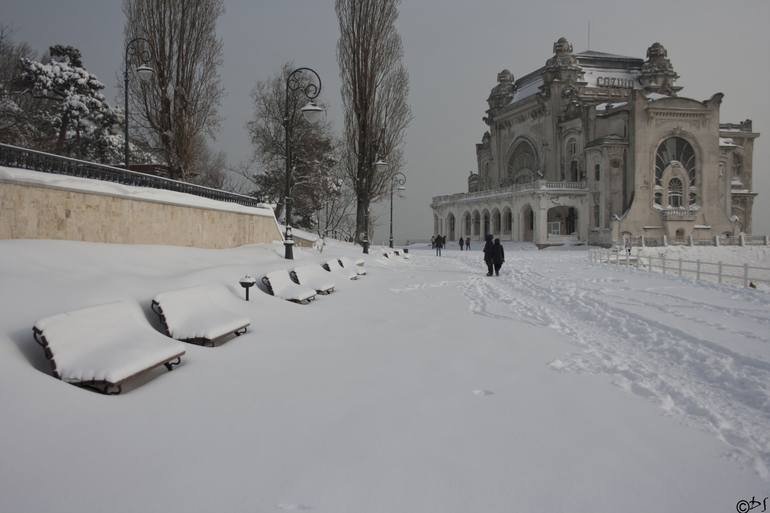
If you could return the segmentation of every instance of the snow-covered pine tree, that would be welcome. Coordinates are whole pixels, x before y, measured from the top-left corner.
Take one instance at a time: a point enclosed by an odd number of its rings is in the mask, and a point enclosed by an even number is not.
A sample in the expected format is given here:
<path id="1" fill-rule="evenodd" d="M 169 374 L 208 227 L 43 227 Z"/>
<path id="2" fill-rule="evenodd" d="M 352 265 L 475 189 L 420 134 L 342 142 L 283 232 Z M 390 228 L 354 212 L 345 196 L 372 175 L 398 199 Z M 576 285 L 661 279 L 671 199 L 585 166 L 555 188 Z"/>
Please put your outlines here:
<path id="1" fill-rule="evenodd" d="M 18 77 L 21 57 L 32 57 L 33 53 L 29 45 L 23 42 L 16 42 L 12 37 L 12 30 L 7 26 L 0 24 L 0 142 L 18 145 L 28 145 L 34 131 L 34 127 L 32 123 L 29 108 L 32 101 L 29 97 L 22 94 L 16 83 Z"/>
<path id="2" fill-rule="evenodd" d="M 50 48 L 50 63 L 27 58 L 21 58 L 20 82 L 39 103 L 37 123 L 41 138 L 40 145 L 57 153 L 102 160 L 107 156 L 118 119 L 116 114 L 107 103 L 102 92 L 105 85 L 83 67 L 79 50 L 70 46 L 55 45 Z"/>

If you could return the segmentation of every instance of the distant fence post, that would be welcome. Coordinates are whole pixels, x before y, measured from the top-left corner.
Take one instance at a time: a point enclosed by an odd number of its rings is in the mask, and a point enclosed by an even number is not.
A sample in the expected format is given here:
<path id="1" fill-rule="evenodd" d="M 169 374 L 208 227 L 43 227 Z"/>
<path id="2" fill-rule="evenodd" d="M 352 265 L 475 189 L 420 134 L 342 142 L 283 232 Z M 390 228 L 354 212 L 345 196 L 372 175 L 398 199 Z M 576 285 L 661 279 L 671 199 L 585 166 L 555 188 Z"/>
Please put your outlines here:
<path id="1" fill-rule="evenodd" d="M 641 247 L 646 247 L 646 244 L 645 237 L 642 233 L 641 238 Z M 766 245 L 767 243 L 767 235 L 765 239 L 766 241 Z"/>
<path id="2" fill-rule="evenodd" d="M 668 246 L 668 242 L 667 235 L 665 234 L 663 234 L 662 242 L 664 247 L 666 247 Z"/>
<path id="3" fill-rule="evenodd" d="M 744 263 L 744 269 L 743 278 L 744 288 L 748 287 L 749 281 L 748 277 L 749 271 L 749 267 L 747 263 Z"/>
<path id="4" fill-rule="evenodd" d="M 694 246 L 694 243 L 692 234 L 689 234 L 688 237 L 688 246 L 690 246 L 690 247 Z"/>
<path id="5" fill-rule="evenodd" d="M 718 283 L 721 284 L 722 284 L 722 269 L 723 265 L 721 261 L 719 261 L 718 264 Z"/>
<path id="6" fill-rule="evenodd" d="M 714 246 L 718 247 L 720 246 L 719 235 L 715 235 L 714 238 Z"/>
<path id="7" fill-rule="evenodd" d="M 681 278 L 682 274 L 682 259 L 680 255 L 678 263 L 678 274 Z"/>
<path id="8" fill-rule="evenodd" d="M 662 262 L 662 274 L 666 275 L 666 257 L 664 253 L 661 258 Z"/>
<path id="9" fill-rule="evenodd" d="M 745 246 L 745 238 L 744 233 L 740 233 L 739 236 L 739 246 Z"/>
<path id="10" fill-rule="evenodd" d="M 696 262 L 696 281 L 698 281 L 700 280 L 701 272 L 701 263 L 700 259 L 697 259 Z"/>

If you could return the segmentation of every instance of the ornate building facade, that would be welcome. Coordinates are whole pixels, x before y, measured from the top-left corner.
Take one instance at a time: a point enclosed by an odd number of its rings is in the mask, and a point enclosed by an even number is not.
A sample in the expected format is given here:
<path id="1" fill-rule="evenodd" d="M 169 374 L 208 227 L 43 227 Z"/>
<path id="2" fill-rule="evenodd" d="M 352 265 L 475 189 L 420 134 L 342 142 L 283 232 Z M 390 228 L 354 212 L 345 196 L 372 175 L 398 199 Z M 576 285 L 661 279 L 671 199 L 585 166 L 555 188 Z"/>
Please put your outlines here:
<path id="1" fill-rule="evenodd" d="M 501 71 L 490 94 L 484 121 L 488 127 L 476 149 L 478 171 L 468 177 L 468 192 L 434 197 L 431 204 L 434 215 L 434 233 L 444 235 L 451 241 L 463 236 L 481 240 L 487 232 L 506 240 L 528 240 L 543 246 L 573 240 L 606 245 L 630 237 L 643 237 L 647 240 L 705 240 L 717 236 L 751 232 L 753 146 L 759 134 L 752 131 L 751 119 L 740 123 L 720 123 L 721 92 L 702 102 L 679 95 L 678 77 L 664 47 L 657 42 L 648 48 L 646 60 L 592 51 L 573 53 L 572 45 L 563 37 L 553 44 L 553 56 L 539 69 L 516 80 L 509 70 Z"/>

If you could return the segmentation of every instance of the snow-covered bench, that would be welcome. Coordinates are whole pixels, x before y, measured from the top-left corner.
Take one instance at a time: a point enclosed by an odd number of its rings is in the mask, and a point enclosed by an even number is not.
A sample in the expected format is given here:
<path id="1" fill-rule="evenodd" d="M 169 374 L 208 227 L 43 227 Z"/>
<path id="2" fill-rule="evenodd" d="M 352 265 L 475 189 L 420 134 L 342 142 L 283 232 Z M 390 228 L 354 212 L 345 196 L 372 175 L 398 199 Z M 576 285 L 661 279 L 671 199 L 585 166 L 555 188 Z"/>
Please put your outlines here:
<path id="1" fill-rule="evenodd" d="M 268 273 L 262 277 L 262 282 L 269 293 L 277 297 L 290 301 L 305 304 L 314 299 L 316 295 L 316 291 L 308 287 L 299 285 L 291 280 L 287 270 L 279 270 Z"/>
<path id="2" fill-rule="evenodd" d="M 366 271 L 364 267 L 365 261 L 360 259 L 354 263 L 350 258 L 346 257 L 340 257 L 339 261 L 343 268 L 356 272 L 358 276 L 366 275 Z"/>
<path id="3" fill-rule="evenodd" d="M 335 283 L 329 277 L 320 265 L 314 264 L 315 265 L 297 266 L 290 272 L 299 284 L 314 289 L 317 293 L 325 295 L 329 294 L 334 291 Z"/>
<path id="4" fill-rule="evenodd" d="M 51 363 L 53 375 L 65 382 L 96 389 L 106 394 L 120 394 L 124 380 L 164 364 L 169 371 L 181 362 L 181 357 L 185 352 L 184 345 L 165 337 L 149 325 L 138 304 L 130 301 L 120 301 L 51 316 L 37 321 L 33 328 L 34 339 L 43 347 L 46 357 Z"/>
<path id="5" fill-rule="evenodd" d="M 355 269 L 351 270 L 344 268 L 338 259 L 331 259 L 323 264 L 323 268 L 332 273 L 333 274 L 337 274 L 351 280 L 355 280 L 358 279 L 358 275 Z"/>
<path id="6" fill-rule="evenodd" d="M 393 250 L 388 249 L 390 250 L 385 250 L 382 252 L 382 256 L 386 259 L 387 262 L 403 262 L 404 260 Z"/>
<path id="7" fill-rule="evenodd" d="M 152 300 L 152 309 L 159 317 L 168 336 L 183 341 L 203 345 L 214 345 L 217 340 L 232 334 L 238 336 L 245 333 L 250 323 L 249 319 L 222 306 L 232 299 L 232 295 L 224 286 L 198 286 L 159 294 Z"/>

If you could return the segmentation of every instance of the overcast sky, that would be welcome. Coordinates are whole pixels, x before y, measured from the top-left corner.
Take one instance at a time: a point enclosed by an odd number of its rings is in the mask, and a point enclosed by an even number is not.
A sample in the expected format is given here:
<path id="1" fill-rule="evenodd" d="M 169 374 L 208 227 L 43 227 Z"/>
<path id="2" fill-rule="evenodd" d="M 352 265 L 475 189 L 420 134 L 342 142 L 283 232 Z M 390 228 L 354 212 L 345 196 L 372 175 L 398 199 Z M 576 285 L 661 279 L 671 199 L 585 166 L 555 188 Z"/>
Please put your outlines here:
<path id="1" fill-rule="evenodd" d="M 517 78 L 541 66 L 552 53 L 552 43 L 562 35 L 568 38 L 577 52 L 587 48 L 587 23 L 591 22 L 591 49 L 643 58 L 649 45 L 658 40 L 666 47 L 684 90 L 679 94 L 702 100 L 719 91 L 725 94 L 721 112 L 723 123 L 753 118 L 755 131 L 762 132 L 755 151 L 754 190 L 759 193 L 754 211 L 754 233 L 770 233 L 770 99 L 770 0 L 542 0 L 523 2 L 512 0 L 407 0 L 401 5 L 399 25 L 411 82 L 410 102 L 415 116 L 406 138 L 407 180 L 405 198 L 396 200 L 396 239 L 429 238 L 432 231 L 431 196 L 465 191 L 468 171 L 475 168 L 475 146 L 486 128 L 482 122 L 487 96 L 499 70 L 508 67 Z M 227 92 L 220 111 L 224 121 L 214 145 L 226 152 L 230 164 L 242 161 L 252 154 L 245 126 L 252 113 L 249 94 L 256 80 L 265 80 L 277 72 L 284 61 L 317 69 L 323 81 L 323 96 L 330 106 L 328 117 L 339 129 L 341 121 L 338 70 L 335 53 L 338 30 L 332 0 L 225 0 L 226 11 L 218 28 L 224 43 L 223 84 Z M 107 97 L 114 100 L 122 56 L 123 17 L 120 0 L 0 0 L 0 21 L 15 28 L 15 39 L 28 42 L 39 52 L 56 43 L 76 45 L 82 52 L 85 66 L 107 84 Z M 387 203 L 378 208 L 377 242 L 387 242 Z"/>

